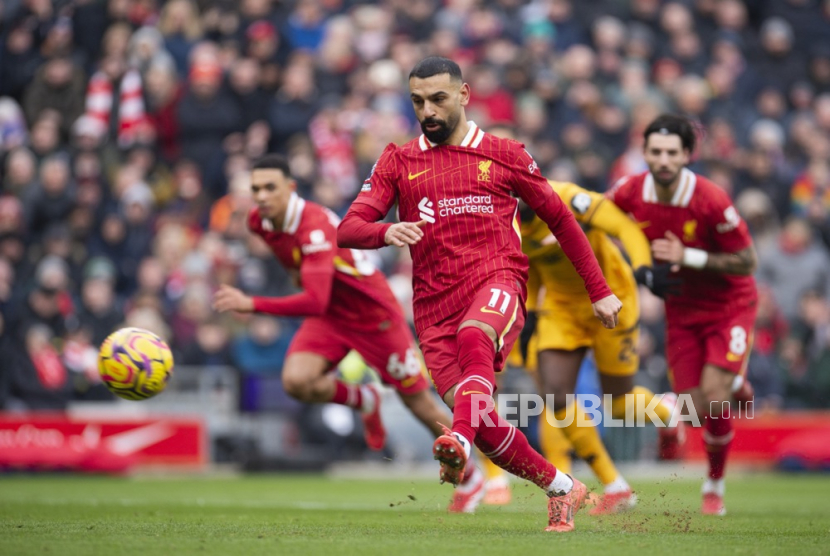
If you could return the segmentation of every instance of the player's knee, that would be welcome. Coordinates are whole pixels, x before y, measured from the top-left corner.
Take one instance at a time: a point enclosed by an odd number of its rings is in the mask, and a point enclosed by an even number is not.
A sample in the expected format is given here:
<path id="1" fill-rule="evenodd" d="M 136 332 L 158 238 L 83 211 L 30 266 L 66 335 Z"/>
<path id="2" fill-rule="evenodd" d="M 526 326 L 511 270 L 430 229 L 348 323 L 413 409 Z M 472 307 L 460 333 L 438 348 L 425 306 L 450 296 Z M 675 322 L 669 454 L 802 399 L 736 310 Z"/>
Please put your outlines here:
<path id="1" fill-rule="evenodd" d="M 312 395 L 311 386 L 306 378 L 299 375 L 291 373 L 284 373 L 282 377 L 283 388 L 288 395 L 300 401 L 305 401 L 310 400 Z"/>
<path id="2" fill-rule="evenodd" d="M 474 320 L 467 320 L 462 322 L 458 329 L 458 333 L 461 334 L 465 329 L 469 329 L 464 334 L 469 334 L 474 329 L 480 330 L 496 345 L 498 341 L 498 336 L 494 328 L 489 324 Z"/>
<path id="3" fill-rule="evenodd" d="M 720 385 L 710 385 L 702 387 L 702 398 L 704 403 L 707 408 L 713 404 L 719 404 L 730 399 L 730 393 L 728 389 L 720 387 Z"/>

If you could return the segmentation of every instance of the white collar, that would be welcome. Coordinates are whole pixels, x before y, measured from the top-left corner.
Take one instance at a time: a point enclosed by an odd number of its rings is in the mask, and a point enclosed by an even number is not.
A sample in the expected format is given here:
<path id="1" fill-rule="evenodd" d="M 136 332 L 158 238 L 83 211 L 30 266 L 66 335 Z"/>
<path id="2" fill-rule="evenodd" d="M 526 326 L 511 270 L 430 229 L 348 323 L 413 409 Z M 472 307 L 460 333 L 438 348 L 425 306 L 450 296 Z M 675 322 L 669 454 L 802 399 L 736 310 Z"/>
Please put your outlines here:
<path id="1" fill-rule="evenodd" d="M 459 146 L 473 148 L 477 148 L 483 139 L 484 137 L 484 131 L 477 126 L 473 120 L 468 121 L 469 129 Z M 418 138 L 418 143 L 421 150 L 425 151 L 437 145 L 429 140 L 423 134 Z"/>
<path id="2" fill-rule="evenodd" d="M 679 183 L 677 188 L 669 204 L 673 206 L 687 207 L 692 199 L 696 186 L 696 174 L 686 168 L 682 168 Z M 655 203 L 659 203 L 658 199 L 653 175 L 649 172 L 645 177 L 642 196 L 644 202 Z"/>
<path id="3" fill-rule="evenodd" d="M 283 222 L 282 232 L 286 233 L 293 234 L 298 230 L 306 202 L 296 192 L 292 192 L 290 197 Z"/>

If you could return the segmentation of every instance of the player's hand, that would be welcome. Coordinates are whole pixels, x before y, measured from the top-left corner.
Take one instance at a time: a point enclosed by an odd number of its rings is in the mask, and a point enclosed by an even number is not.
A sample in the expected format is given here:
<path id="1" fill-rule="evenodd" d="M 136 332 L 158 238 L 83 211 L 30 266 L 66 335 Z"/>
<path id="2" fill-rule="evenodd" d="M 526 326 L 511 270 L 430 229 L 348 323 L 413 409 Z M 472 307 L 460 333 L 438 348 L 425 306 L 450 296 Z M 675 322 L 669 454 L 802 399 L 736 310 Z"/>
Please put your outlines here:
<path id="1" fill-rule="evenodd" d="M 652 252 L 655 259 L 667 262 L 672 264 L 671 270 L 675 272 L 679 270 L 682 262 L 685 248 L 681 240 L 670 231 L 666 231 L 664 238 L 656 239 L 652 242 Z"/>
<path id="2" fill-rule="evenodd" d="M 679 295 L 682 282 L 682 279 L 676 275 L 672 275 L 671 265 L 667 264 L 657 264 L 652 267 L 642 266 L 634 271 L 634 275 L 638 284 L 644 285 L 655 295 L 663 299 L 671 295 Z"/>
<path id="3" fill-rule="evenodd" d="M 612 329 L 618 324 L 618 314 L 622 307 L 621 301 L 613 293 L 607 297 L 603 298 L 592 304 L 594 314 L 602 323 L 605 328 Z"/>
<path id="4" fill-rule="evenodd" d="M 413 245 L 419 242 L 423 237 L 424 233 L 421 229 L 426 223 L 425 219 L 416 223 L 410 222 L 403 222 L 395 223 L 387 229 L 384 240 L 387 245 L 392 245 L 398 247 L 403 247 L 406 245 Z"/>
<path id="5" fill-rule="evenodd" d="M 248 296 L 238 289 L 228 285 L 222 285 L 218 291 L 214 294 L 213 301 L 213 309 L 221 313 L 229 311 L 235 311 L 245 313 L 253 312 L 254 308 L 253 298 Z"/>

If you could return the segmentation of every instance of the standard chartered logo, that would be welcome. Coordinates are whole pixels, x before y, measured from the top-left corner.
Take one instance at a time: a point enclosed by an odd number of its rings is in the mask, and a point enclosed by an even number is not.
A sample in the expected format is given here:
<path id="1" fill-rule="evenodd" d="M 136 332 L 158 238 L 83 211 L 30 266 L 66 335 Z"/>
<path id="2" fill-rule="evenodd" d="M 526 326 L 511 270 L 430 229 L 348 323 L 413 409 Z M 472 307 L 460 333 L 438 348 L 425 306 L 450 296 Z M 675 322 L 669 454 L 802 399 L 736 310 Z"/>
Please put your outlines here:
<path id="1" fill-rule="evenodd" d="M 443 199 L 438 202 L 439 215 L 444 216 L 477 213 L 494 214 L 494 209 L 490 195 L 478 196 L 470 195 L 468 196 Z"/>
<path id="2" fill-rule="evenodd" d="M 462 197 L 445 198 L 438 201 L 438 215 L 443 217 L 466 214 L 494 214 L 494 209 L 491 195 L 478 196 L 472 195 Z M 434 203 L 424 196 L 418 204 L 420 218 L 430 223 L 435 223 L 435 214 Z"/>
<path id="3" fill-rule="evenodd" d="M 433 208 L 433 203 L 427 197 L 423 197 L 418 205 L 419 211 L 419 215 L 420 219 L 430 223 L 435 223 L 435 212 Z"/>

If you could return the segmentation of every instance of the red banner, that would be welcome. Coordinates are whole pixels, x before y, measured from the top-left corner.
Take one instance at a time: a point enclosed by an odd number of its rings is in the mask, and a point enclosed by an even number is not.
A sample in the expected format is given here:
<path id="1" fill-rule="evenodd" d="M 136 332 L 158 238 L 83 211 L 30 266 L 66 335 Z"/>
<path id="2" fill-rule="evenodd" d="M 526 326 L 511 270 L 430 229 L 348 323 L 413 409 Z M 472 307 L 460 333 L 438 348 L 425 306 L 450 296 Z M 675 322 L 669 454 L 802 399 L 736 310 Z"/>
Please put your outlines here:
<path id="1" fill-rule="evenodd" d="M 729 461 L 780 463 L 786 460 L 798 461 L 806 468 L 822 468 L 830 466 L 830 412 L 822 411 L 788 411 L 774 414 L 755 415 L 752 419 L 745 417 L 732 419 L 735 436 L 730 449 Z M 698 429 L 687 427 L 686 458 L 694 460 L 706 459 L 706 454 L 701 436 L 702 428 Z"/>
<path id="2" fill-rule="evenodd" d="M 162 465 L 166 466 L 203 467 L 207 461 L 206 429 L 201 418 L 162 417 L 158 419 L 72 418 L 62 414 L 0 414 L 0 467 L 36 469 L 73 469 L 97 472 L 124 472 L 136 466 Z"/>

